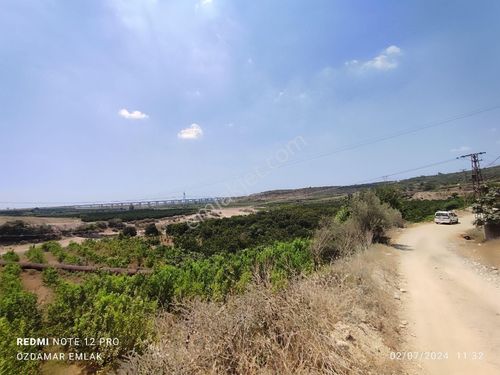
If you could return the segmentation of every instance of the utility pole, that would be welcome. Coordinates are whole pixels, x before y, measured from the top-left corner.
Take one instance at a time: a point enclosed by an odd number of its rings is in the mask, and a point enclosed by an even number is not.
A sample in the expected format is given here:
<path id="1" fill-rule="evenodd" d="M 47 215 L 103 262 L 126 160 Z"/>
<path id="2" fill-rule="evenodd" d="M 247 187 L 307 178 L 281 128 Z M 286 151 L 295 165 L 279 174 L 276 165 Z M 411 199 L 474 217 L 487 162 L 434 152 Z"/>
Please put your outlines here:
<path id="1" fill-rule="evenodd" d="M 485 154 L 485 152 L 480 152 L 476 153 L 473 153 L 457 157 L 457 159 L 462 158 L 470 158 L 471 162 L 471 175 L 472 185 L 475 197 L 477 198 L 481 195 L 483 187 L 483 183 L 484 183 L 480 167 L 480 162 L 483 159 L 479 159 L 479 155 Z"/>
<path id="2" fill-rule="evenodd" d="M 464 189 L 466 188 L 468 180 L 467 178 L 467 174 L 466 169 L 463 169 L 462 172 L 463 172 L 464 180 Z"/>

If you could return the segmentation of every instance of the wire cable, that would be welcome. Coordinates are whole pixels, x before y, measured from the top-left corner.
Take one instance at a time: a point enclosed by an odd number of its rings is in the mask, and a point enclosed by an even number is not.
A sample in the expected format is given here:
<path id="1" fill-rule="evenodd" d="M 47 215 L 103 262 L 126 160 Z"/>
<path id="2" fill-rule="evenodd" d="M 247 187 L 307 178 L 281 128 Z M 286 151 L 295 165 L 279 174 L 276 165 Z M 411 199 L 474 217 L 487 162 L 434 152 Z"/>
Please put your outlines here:
<path id="1" fill-rule="evenodd" d="M 418 127 L 411 128 L 390 134 L 382 137 L 378 137 L 355 143 L 337 148 L 331 151 L 314 155 L 308 158 L 292 161 L 287 163 L 283 163 L 273 168 L 279 169 L 307 162 L 347 151 L 349 151 L 377 143 L 412 134 L 428 129 L 450 124 L 456 121 L 499 109 L 500 109 L 500 104 L 474 110 L 456 115 L 443 120 L 431 122 Z M 170 200 L 172 199 L 143 198 L 145 199 L 138 199 L 108 202 L 101 201 L 91 202 L 26 202 L 4 201 L 0 202 L 0 204 L 28 204 L 41 205 L 50 204 L 75 205 L 81 204 L 85 205 L 134 202 L 139 201 Z M 198 185 L 193 185 L 179 190 L 183 191 L 203 188 L 238 179 L 240 177 L 236 177 Z M 382 177 L 388 177 L 395 174 L 391 174 Z"/>

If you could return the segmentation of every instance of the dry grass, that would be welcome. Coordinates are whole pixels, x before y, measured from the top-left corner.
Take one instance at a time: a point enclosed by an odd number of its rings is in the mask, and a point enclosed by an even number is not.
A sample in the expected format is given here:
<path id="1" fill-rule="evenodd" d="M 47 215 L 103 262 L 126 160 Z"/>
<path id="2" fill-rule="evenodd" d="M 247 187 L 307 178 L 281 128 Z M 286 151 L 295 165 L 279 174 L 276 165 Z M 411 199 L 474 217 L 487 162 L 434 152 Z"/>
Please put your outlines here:
<path id="1" fill-rule="evenodd" d="M 396 266 L 393 257 L 383 255 L 390 250 L 378 247 L 325 267 L 311 277 L 293 282 L 285 289 L 275 294 L 263 285 L 256 284 L 244 294 L 232 297 L 224 304 L 196 301 L 180 307 L 176 313 L 166 313 L 157 319 L 158 341 L 142 355 L 135 355 L 120 369 L 119 374 L 300 374 L 404 374 L 398 363 L 389 360 L 389 351 L 396 348 L 399 342 L 397 310 L 393 296 Z"/>

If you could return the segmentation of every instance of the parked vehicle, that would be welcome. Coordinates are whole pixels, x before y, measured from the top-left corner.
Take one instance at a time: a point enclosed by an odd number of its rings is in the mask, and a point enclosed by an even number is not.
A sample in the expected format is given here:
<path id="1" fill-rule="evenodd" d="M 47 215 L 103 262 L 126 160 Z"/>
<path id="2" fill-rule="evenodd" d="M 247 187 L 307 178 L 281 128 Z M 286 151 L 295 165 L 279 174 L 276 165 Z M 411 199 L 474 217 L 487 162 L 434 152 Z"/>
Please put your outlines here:
<path id="1" fill-rule="evenodd" d="M 454 224 L 458 223 L 458 217 L 454 212 L 450 211 L 437 211 L 435 214 L 434 218 L 434 222 L 437 224 Z"/>

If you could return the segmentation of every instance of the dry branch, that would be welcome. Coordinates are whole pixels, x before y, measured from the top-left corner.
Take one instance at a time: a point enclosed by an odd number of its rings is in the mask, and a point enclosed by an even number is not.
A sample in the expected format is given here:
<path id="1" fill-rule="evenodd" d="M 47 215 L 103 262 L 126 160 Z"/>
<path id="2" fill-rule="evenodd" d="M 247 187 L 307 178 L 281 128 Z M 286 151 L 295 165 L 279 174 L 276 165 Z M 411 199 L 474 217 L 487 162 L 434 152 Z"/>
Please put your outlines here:
<path id="1" fill-rule="evenodd" d="M 90 266 L 86 266 L 67 264 L 61 263 L 53 264 L 49 264 L 26 262 L 17 262 L 22 269 L 29 269 L 42 270 L 48 268 L 52 268 L 64 270 L 68 271 L 85 272 L 105 272 L 119 274 L 123 274 L 132 275 L 140 273 L 145 274 L 153 272 L 151 269 L 141 268 L 118 268 L 108 267 Z M 11 262 L 0 260 L 0 265 L 5 265 Z"/>

